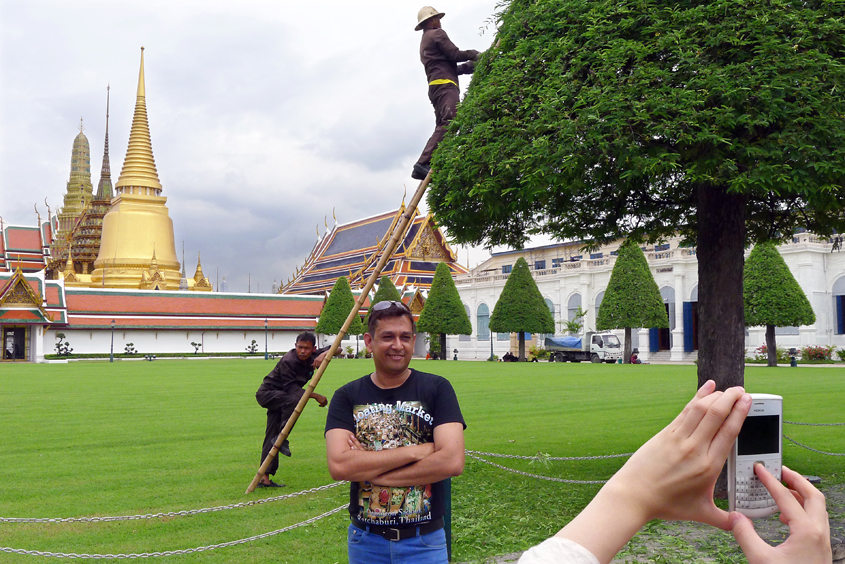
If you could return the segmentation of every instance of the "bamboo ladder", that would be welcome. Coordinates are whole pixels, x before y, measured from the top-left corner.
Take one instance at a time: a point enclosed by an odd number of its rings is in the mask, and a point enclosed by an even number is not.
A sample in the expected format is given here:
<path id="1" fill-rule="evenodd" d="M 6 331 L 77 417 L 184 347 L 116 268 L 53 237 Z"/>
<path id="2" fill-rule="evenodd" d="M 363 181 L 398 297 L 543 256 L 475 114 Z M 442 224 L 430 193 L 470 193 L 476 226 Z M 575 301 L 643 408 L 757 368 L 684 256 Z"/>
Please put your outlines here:
<path id="1" fill-rule="evenodd" d="M 320 380 L 328 365 L 338 349 L 352 322 L 359 312 L 369 293 L 387 262 L 393 254 L 409 222 L 413 219 L 418 205 L 428 186 L 431 176 L 431 170 L 419 185 L 411 199 L 384 250 L 376 266 L 334 341 L 308 385 L 306 390 L 296 406 L 293 413 L 280 433 L 269 453 L 261 465 L 245 493 L 251 493 L 264 476 L 270 464 L 278 454 L 281 445 L 286 440 Z"/>

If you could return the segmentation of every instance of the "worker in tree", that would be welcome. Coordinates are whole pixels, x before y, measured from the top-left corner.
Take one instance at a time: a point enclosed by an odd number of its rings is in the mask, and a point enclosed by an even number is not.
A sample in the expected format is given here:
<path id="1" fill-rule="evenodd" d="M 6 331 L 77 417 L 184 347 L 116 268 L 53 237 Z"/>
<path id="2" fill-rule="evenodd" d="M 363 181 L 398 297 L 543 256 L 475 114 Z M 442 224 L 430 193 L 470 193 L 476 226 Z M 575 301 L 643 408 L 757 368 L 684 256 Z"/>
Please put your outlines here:
<path id="1" fill-rule="evenodd" d="M 455 116 L 460 92 L 457 79 L 459 74 L 471 74 L 474 69 L 474 61 L 478 59 L 479 52 L 475 50 L 460 51 L 451 41 L 446 33 L 441 27 L 441 18 L 446 15 L 427 5 L 418 12 L 418 24 L 415 29 L 423 32 L 420 48 L 420 57 L 425 70 L 429 87 L 428 94 L 435 111 L 436 127 L 418 160 L 413 166 L 412 179 L 423 180 L 430 170 L 430 162 L 434 151 L 445 135 L 448 125 Z"/>

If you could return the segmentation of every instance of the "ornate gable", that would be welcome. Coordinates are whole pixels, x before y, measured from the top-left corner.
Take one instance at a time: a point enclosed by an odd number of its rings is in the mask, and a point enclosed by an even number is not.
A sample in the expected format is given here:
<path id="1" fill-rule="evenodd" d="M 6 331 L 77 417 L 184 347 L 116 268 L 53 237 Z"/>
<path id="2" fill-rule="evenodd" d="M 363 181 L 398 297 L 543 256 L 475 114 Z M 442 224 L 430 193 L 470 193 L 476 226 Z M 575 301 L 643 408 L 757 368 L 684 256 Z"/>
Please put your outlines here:
<path id="1" fill-rule="evenodd" d="M 23 274 L 20 265 L 15 272 L 5 285 L 0 292 L 0 310 L 33 310 L 33 321 L 43 321 L 52 322 L 52 317 L 43 307 L 41 298 L 33 289 L 29 282 Z"/>
<path id="2" fill-rule="evenodd" d="M 418 315 L 422 312 L 425 302 L 425 298 L 423 295 L 421 290 L 417 289 L 414 295 L 409 302 L 408 306 L 412 314 Z"/>
<path id="3" fill-rule="evenodd" d="M 443 238 L 441 234 L 434 224 L 430 213 L 423 222 L 415 237 L 407 247 L 405 256 L 410 259 L 415 259 L 427 261 L 455 261 L 457 258 Z"/>

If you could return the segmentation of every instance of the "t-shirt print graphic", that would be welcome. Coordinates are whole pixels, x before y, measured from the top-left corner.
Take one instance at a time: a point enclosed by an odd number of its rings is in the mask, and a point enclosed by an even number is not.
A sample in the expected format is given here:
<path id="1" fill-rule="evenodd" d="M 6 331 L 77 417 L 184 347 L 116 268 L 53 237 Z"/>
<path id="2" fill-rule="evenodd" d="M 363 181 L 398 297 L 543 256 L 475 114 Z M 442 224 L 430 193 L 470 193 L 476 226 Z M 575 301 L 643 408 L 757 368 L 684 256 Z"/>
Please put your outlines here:
<path id="1" fill-rule="evenodd" d="M 433 418 L 420 401 L 398 402 L 394 404 L 354 405 L 353 414 L 356 424 L 356 438 L 366 450 L 377 451 L 432 442 L 433 436 Z M 358 490 L 359 513 L 358 519 L 368 524 L 389 525 L 410 524 L 431 519 L 431 484 L 403 487 L 384 487 L 361 481 Z"/>

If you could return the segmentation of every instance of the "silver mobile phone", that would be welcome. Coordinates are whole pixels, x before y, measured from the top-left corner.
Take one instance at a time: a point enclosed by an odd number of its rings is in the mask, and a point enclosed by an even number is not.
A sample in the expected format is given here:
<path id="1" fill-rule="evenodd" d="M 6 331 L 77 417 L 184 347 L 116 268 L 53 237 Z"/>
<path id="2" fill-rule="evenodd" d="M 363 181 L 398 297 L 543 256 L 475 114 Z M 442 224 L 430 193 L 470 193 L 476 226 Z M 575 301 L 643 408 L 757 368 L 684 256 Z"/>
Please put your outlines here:
<path id="1" fill-rule="evenodd" d="M 777 395 L 767 394 L 750 394 L 752 398 L 752 405 L 728 458 L 728 494 L 730 511 L 737 511 L 753 519 L 768 517 L 777 511 L 777 505 L 754 472 L 754 465 L 759 462 L 780 481 L 781 477 L 782 455 L 782 428 L 783 398 Z"/>

